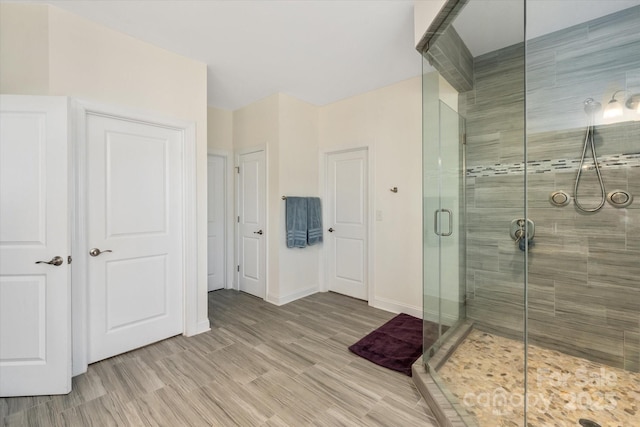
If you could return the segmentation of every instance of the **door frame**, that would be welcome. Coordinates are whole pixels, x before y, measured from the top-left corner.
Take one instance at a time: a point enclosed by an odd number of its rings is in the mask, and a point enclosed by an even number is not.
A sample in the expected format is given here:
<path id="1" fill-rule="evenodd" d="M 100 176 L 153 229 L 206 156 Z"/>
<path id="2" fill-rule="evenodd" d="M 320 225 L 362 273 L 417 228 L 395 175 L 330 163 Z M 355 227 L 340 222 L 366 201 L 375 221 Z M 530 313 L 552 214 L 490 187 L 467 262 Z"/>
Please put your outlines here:
<path id="1" fill-rule="evenodd" d="M 319 192 L 324 200 L 327 200 L 329 192 L 327 186 L 327 169 L 329 165 L 328 160 L 329 155 L 362 150 L 366 153 L 367 171 L 368 200 L 367 205 L 367 275 L 368 279 L 367 288 L 367 300 L 369 306 L 376 306 L 375 293 L 375 270 L 374 265 L 375 241 L 375 152 L 373 143 L 362 143 L 351 145 L 327 148 L 321 149 L 319 157 L 320 164 L 319 171 L 319 183 L 320 187 Z M 322 292 L 328 292 L 328 287 L 326 279 L 328 276 L 328 259 L 324 250 L 320 254 L 320 283 L 319 290 Z M 329 214 L 327 209 L 323 209 L 323 224 L 329 224 Z"/>
<path id="2" fill-rule="evenodd" d="M 181 169 L 183 184 L 182 190 L 183 206 L 182 250 L 183 304 L 183 335 L 190 336 L 208 329 L 198 324 L 197 312 L 198 302 L 197 259 L 198 249 L 196 191 L 196 126 L 194 122 L 182 121 L 156 114 L 129 108 L 94 103 L 82 100 L 72 100 L 70 119 L 76 121 L 71 128 L 76 130 L 71 136 L 72 193 L 74 198 L 72 212 L 74 225 L 71 230 L 71 252 L 73 261 L 71 265 L 72 284 L 71 292 L 72 340 L 72 375 L 76 376 L 87 371 L 88 363 L 88 243 L 87 216 L 88 210 L 87 199 L 87 143 L 86 139 L 87 119 L 88 115 L 96 115 L 165 127 L 179 131 L 182 136 L 182 160 Z"/>
<path id="3" fill-rule="evenodd" d="M 232 152 L 228 150 L 218 149 L 209 149 L 206 156 L 218 156 L 224 159 L 225 176 L 226 182 L 224 188 L 224 193 L 223 197 L 225 201 L 224 236 L 225 258 L 225 270 L 224 289 L 234 289 L 234 246 L 232 237 L 234 234 L 234 224 L 233 220 L 234 216 L 233 190 L 234 184 L 234 169 L 231 165 Z"/>
<path id="4" fill-rule="evenodd" d="M 265 223 L 264 227 L 265 251 L 265 290 L 263 300 L 267 301 L 267 295 L 269 295 L 269 260 L 270 236 L 269 223 L 270 219 L 269 208 L 270 205 L 269 200 L 269 158 L 268 145 L 266 144 L 236 150 L 234 156 L 234 167 L 232 172 L 234 176 L 234 188 L 235 204 L 234 202 L 235 215 L 231 216 L 234 225 L 235 245 L 235 250 L 234 263 L 232 269 L 234 277 L 233 289 L 239 291 L 240 287 L 239 283 L 240 279 L 240 273 L 237 268 L 240 258 L 240 233 L 238 221 L 233 221 L 239 215 L 240 193 L 238 174 L 239 162 L 240 156 L 260 151 L 264 152 L 265 200 Z"/>

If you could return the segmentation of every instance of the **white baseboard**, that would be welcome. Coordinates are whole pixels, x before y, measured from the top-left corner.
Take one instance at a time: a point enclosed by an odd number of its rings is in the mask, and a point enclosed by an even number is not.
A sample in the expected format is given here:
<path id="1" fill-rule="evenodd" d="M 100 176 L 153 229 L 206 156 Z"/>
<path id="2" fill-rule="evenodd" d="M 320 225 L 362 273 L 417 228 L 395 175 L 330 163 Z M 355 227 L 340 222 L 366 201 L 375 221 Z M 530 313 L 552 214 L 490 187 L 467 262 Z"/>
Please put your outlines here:
<path id="1" fill-rule="evenodd" d="M 440 320 L 439 319 L 438 313 L 434 312 L 426 311 L 423 314 L 423 320 L 431 321 L 432 322 L 436 323 Z"/>
<path id="2" fill-rule="evenodd" d="M 418 318 L 438 323 L 439 319 L 438 313 L 427 311 L 423 313 L 422 308 L 383 298 L 376 298 L 370 305 L 376 308 L 395 313 L 405 313 Z M 458 320 L 455 316 L 443 314 L 440 319 L 444 325 L 451 326 Z"/>
<path id="3" fill-rule="evenodd" d="M 405 313 L 415 317 L 422 318 L 422 308 L 420 307 L 410 305 L 401 303 L 397 301 L 387 299 L 378 297 L 368 303 L 370 306 L 387 311 L 395 313 Z"/>
<path id="4" fill-rule="evenodd" d="M 317 285 L 314 286 L 280 297 L 270 294 L 267 296 L 266 301 L 275 305 L 280 306 L 292 302 L 296 300 L 316 293 L 319 291 Z"/>

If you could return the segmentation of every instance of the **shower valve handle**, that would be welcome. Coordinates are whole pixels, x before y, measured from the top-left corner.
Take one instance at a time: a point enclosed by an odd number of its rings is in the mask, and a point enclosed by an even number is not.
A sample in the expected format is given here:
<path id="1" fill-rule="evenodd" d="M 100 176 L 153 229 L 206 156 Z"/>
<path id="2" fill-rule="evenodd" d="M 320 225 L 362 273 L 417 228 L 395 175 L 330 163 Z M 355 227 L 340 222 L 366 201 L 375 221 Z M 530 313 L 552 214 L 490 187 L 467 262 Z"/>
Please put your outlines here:
<path id="1" fill-rule="evenodd" d="M 520 230 L 516 230 L 515 233 L 514 232 L 516 238 L 515 243 L 518 244 L 521 239 L 522 239 L 524 235 L 524 230 L 522 229 L 518 229 Z"/>

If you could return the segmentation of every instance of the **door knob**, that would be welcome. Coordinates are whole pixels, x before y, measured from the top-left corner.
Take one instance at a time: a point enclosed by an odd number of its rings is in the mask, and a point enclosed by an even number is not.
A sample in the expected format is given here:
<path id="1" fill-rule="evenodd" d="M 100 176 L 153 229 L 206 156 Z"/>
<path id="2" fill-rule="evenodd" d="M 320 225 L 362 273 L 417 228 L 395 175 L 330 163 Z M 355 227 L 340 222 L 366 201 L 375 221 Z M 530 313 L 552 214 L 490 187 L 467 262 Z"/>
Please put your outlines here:
<path id="1" fill-rule="evenodd" d="M 334 232 L 334 229 L 333 228 L 329 228 L 328 231 L 330 232 Z"/>
<path id="2" fill-rule="evenodd" d="M 253 233 L 255 234 L 262 235 L 263 233 L 263 231 L 261 230 L 258 231 Z"/>
<path id="3" fill-rule="evenodd" d="M 59 266 L 63 264 L 63 258 L 59 256 L 55 256 L 49 261 L 37 261 L 36 264 L 39 264 L 42 263 L 57 266 Z"/>
<path id="4" fill-rule="evenodd" d="M 92 248 L 89 252 L 89 253 L 92 257 L 96 257 L 100 255 L 101 253 L 112 252 L 112 250 L 106 250 L 102 251 L 98 248 Z"/>

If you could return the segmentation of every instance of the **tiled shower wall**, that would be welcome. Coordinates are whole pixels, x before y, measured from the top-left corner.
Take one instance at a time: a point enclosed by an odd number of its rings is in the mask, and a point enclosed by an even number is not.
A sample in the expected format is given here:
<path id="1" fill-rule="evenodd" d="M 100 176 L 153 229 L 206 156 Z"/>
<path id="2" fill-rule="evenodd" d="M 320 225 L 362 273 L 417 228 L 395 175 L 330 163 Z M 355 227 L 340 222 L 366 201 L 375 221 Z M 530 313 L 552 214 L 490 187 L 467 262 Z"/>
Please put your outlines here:
<path id="1" fill-rule="evenodd" d="M 528 328 L 530 341 L 574 355 L 635 371 L 640 371 L 640 116 L 628 109 L 618 123 L 604 123 L 600 111 L 596 116 L 596 145 L 607 191 L 624 188 L 637 198 L 629 208 L 617 209 L 608 204 L 595 214 L 577 212 L 573 203 L 565 207 L 553 207 L 548 200 L 550 192 L 560 189 L 572 194 L 588 118 L 582 105 L 588 96 L 605 105 L 618 88 L 640 94 L 640 7 L 636 7 L 529 41 L 527 45 L 527 181 L 528 217 L 535 222 L 535 239 L 529 253 L 528 280 Z M 475 58 L 474 89 L 459 95 L 459 111 L 467 119 L 467 314 L 480 328 L 522 339 L 524 311 L 524 254 L 508 235 L 511 219 L 523 217 L 524 159 L 524 45 L 520 44 Z M 584 169 L 579 192 L 580 202 L 587 207 L 597 205 L 600 192 L 594 169 Z M 617 99 L 626 99 L 622 92 Z"/>

